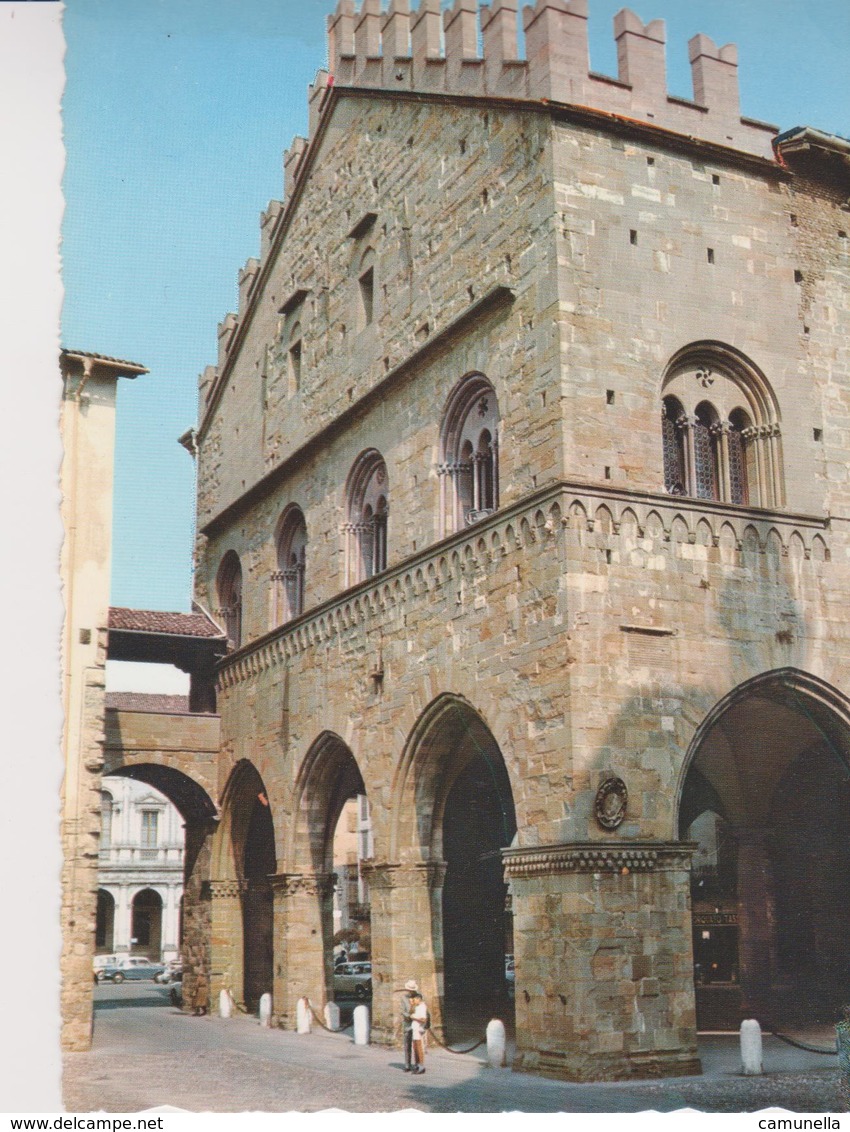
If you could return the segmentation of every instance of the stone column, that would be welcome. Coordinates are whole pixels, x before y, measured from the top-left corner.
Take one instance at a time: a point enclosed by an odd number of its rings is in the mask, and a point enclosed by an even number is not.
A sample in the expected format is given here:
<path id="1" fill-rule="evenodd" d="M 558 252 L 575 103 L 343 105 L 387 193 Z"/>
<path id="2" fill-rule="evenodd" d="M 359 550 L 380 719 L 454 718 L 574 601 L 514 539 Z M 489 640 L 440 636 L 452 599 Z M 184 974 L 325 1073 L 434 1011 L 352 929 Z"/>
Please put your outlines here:
<path id="1" fill-rule="evenodd" d="M 329 991 L 332 985 L 333 897 L 335 874 L 289 873 L 270 877 L 274 902 L 274 952 L 273 1011 L 283 1028 L 295 1028 L 297 999 L 307 995 L 320 1017 L 325 1003 L 332 995 Z"/>
<path id="2" fill-rule="evenodd" d="M 515 1067 L 576 1080 L 619 1079 L 700 1072 L 696 1040 L 689 882 L 692 846 L 680 843 L 600 841 L 503 850 L 505 869 L 513 897 L 517 1053 Z"/>
<path id="3" fill-rule="evenodd" d="M 389 1044 L 401 1042 L 400 994 L 407 980 L 413 978 L 418 982 L 429 1008 L 434 1028 L 442 1025 L 443 969 L 442 896 L 446 865 L 443 861 L 429 861 L 411 865 L 364 862 L 362 868 L 369 887 L 371 903 L 372 968 L 372 1041 Z"/>
<path id="4" fill-rule="evenodd" d="M 750 826 L 734 830 L 738 851 L 737 883 L 739 939 L 739 979 L 742 995 L 742 1010 L 745 1016 L 754 1018 L 762 1023 L 775 1021 L 772 1016 L 773 1006 L 772 984 L 776 966 L 775 895 L 770 847 L 770 828 L 763 826 Z"/>
<path id="5" fill-rule="evenodd" d="M 181 948 L 184 969 L 183 978 L 183 994 L 186 1007 L 194 1001 L 195 981 L 197 973 L 204 970 L 209 980 L 211 940 L 211 895 L 209 883 L 211 855 L 211 839 L 217 825 L 216 819 L 187 820 L 185 824 L 184 878 L 183 889 L 183 932 Z"/>
<path id="6" fill-rule="evenodd" d="M 243 952 L 243 920 L 241 896 L 244 882 L 234 879 L 210 880 L 206 888 L 210 901 L 210 1002 L 215 1004 L 222 989 L 228 989 L 238 1003 L 243 1000 L 244 987 Z"/>
<path id="7" fill-rule="evenodd" d="M 131 947 L 132 923 L 132 908 L 128 890 L 126 884 L 121 884 L 118 891 L 118 897 L 115 904 L 113 927 L 113 949 L 116 953 L 129 952 Z"/>

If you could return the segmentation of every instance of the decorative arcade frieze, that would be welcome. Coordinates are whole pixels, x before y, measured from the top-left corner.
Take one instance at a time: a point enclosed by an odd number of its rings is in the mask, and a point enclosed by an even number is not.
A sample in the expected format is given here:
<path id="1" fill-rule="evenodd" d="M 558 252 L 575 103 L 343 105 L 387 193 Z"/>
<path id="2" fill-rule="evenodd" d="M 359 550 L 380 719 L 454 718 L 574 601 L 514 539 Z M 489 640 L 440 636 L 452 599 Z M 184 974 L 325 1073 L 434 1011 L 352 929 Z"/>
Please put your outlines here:
<path id="1" fill-rule="evenodd" d="M 780 557 L 827 562 L 831 556 L 827 538 L 831 521 L 825 517 L 747 507 L 647 492 L 625 491 L 563 481 L 496 512 L 335 597 L 229 655 L 219 673 L 219 688 L 229 688 L 375 620 L 388 622 L 416 604 L 423 595 L 440 592 L 460 600 L 464 589 L 510 555 L 555 554 L 562 545 L 567 555 L 591 536 L 602 546 L 644 549 L 647 554 L 681 558 L 681 545 L 703 544 L 708 550 L 721 547 L 731 568 L 745 564 L 748 555 L 776 554 Z"/>

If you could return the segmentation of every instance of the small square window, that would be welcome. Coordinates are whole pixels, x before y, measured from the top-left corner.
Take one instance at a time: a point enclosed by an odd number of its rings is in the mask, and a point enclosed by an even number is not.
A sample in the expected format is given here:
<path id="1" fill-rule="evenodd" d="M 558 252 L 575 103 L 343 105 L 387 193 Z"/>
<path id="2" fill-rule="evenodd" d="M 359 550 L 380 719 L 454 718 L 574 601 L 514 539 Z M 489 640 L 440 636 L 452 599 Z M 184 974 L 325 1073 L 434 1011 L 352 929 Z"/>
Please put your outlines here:
<path id="1" fill-rule="evenodd" d="M 803 273 L 799 270 L 794 270 L 794 279 L 795 283 L 801 283 L 803 280 Z"/>
<path id="2" fill-rule="evenodd" d="M 813 437 L 814 441 L 819 442 L 822 440 L 823 434 L 823 430 L 819 428 L 813 428 Z"/>
<path id="3" fill-rule="evenodd" d="M 712 178 L 712 184 L 716 186 L 720 184 L 720 179 L 719 175 L 713 173 Z"/>

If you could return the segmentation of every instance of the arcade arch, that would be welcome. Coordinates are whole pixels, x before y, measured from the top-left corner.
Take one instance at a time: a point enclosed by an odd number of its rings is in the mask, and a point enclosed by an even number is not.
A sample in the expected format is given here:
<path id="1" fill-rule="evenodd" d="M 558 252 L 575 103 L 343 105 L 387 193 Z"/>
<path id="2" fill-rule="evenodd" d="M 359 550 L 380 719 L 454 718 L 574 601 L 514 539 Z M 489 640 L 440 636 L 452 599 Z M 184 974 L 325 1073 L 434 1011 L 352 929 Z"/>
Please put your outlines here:
<path id="1" fill-rule="evenodd" d="M 778 1025 L 834 1020 L 850 979 L 850 701 L 822 681 L 792 668 L 755 677 L 729 694 L 708 715 L 692 741 L 680 794 L 679 835 L 697 843 L 692 879 L 692 906 L 698 1027 L 736 1028 L 743 1016 Z"/>
<path id="2" fill-rule="evenodd" d="M 241 760 L 233 770 L 223 795 L 221 820 L 214 849 L 210 888 L 213 901 L 212 967 L 223 972 L 224 985 L 250 1010 L 256 1009 L 263 994 L 272 992 L 274 963 L 274 915 L 272 879 L 277 870 L 274 825 L 267 791 L 259 771 L 247 760 Z"/>
<path id="3" fill-rule="evenodd" d="M 513 794 L 505 762 L 494 736 L 473 706 L 457 695 L 442 695 L 427 708 L 413 730 L 400 767 L 395 790 L 394 855 L 403 860 L 417 860 L 430 866 L 430 952 L 418 960 L 434 970 L 421 975 L 426 988 L 431 981 L 448 1040 L 461 1040 L 496 1014 L 510 1024 L 514 1018 L 506 975 L 506 956 L 512 954 L 512 925 L 501 851 L 511 845 L 517 829 Z"/>

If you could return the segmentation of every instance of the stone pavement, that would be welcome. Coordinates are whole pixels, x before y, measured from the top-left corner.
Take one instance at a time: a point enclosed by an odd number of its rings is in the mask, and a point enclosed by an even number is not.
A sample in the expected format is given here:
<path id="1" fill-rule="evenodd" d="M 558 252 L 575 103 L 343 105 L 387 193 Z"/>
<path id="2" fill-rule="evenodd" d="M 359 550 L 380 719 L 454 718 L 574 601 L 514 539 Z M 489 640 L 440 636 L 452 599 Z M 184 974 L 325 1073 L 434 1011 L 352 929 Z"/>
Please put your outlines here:
<path id="1" fill-rule="evenodd" d="M 163 1104 L 193 1111 L 317 1111 L 331 1107 L 353 1112 L 395 1111 L 406 1108 L 432 1112 L 632 1112 L 689 1108 L 712 1112 L 742 1112 L 775 1106 L 806 1113 L 838 1112 L 837 1058 L 801 1052 L 770 1038 L 765 1038 L 765 1075 L 755 1078 L 741 1077 L 737 1038 L 716 1036 L 700 1038 L 704 1076 L 653 1081 L 580 1085 L 486 1067 L 480 1054 L 456 1056 L 431 1045 L 423 1078 L 403 1073 L 400 1052 L 380 1046 L 354 1047 L 350 1033 L 332 1034 L 317 1030 L 307 1037 L 287 1031 L 262 1029 L 255 1018 L 193 1018 L 170 1007 L 166 990 L 146 984 L 96 988 L 95 1041 L 91 1052 L 65 1055 L 64 1098 L 67 1112 L 136 1112 Z M 828 1041 L 827 1029 L 817 1036 L 819 1045 Z"/>

